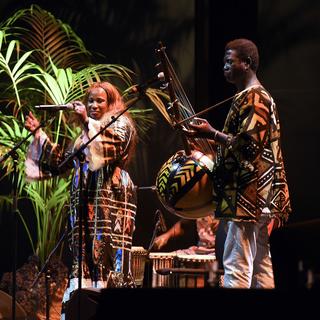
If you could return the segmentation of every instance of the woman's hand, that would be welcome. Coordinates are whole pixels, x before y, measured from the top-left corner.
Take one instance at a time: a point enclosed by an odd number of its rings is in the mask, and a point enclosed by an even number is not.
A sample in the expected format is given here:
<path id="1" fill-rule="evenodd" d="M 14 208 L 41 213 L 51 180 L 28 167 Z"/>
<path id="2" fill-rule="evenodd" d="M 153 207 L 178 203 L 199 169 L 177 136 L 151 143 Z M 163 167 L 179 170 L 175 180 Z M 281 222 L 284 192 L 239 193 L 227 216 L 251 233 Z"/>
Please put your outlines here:
<path id="1" fill-rule="evenodd" d="M 87 128 L 87 125 L 89 121 L 89 117 L 88 117 L 86 108 L 84 104 L 80 101 L 75 101 L 70 103 L 72 104 L 75 113 L 77 116 L 79 120 L 84 127 L 85 128 Z"/>
<path id="2" fill-rule="evenodd" d="M 39 128 L 40 124 L 39 120 L 35 117 L 31 111 L 30 111 L 28 115 L 26 116 L 25 123 L 24 125 L 27 130 L 34 133 L 33 134 L 35 137 L 38 134 L 39 130 L 35 131 L 37 132 L 33 132 L 33 131 L 37 128 Z"/>

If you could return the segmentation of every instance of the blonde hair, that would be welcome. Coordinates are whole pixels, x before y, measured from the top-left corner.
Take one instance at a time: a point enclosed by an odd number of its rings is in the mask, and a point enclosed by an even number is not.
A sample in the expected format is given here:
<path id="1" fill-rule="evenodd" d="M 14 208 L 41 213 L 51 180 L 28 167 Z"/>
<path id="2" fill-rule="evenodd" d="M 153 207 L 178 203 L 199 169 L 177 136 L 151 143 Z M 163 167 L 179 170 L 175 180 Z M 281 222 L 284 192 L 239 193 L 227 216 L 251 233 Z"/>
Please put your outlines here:
<path id="1" fill-rule="evenodd" d="M 109 111 L 120 111 L 124 109 L 125 107 L 124 103 L 120 94 L 118 90 L 115 86 L 110 83 L 105 81 L 106 82 L 95 82 L 92 84 L 90 86 L 87 90 L 85 94 L 84 99 L 85 104 L 87 104 L 89 95 L 92 89 L 101 88 L 106 92 L 107 98 L 107 102 L 109 109 Z"/>
<path id="2" fill-rule="evenodd" d="M 112 113 L 113 114 L 118 111 L 121 111 L 125 109 L 125 104 L 119 91 L 115 86 L 108 82 L 104 81 L 105 82 L 95 82 L 90 85 L 85 94 L 84 98 L 84 102 L 87 106 L 89 95 L 92 89 L 101 88 L 106 92 L 108 109 L 108 113 Z M 131 125 L 132 129 L 132 135 L 131 140 L 129 145 L 128 158 L 124 163 L 129 163 L 133 156 L 135 152 L 137 141 L 137 133 L 134 122 L 128 111 L 124 113 Z"/>

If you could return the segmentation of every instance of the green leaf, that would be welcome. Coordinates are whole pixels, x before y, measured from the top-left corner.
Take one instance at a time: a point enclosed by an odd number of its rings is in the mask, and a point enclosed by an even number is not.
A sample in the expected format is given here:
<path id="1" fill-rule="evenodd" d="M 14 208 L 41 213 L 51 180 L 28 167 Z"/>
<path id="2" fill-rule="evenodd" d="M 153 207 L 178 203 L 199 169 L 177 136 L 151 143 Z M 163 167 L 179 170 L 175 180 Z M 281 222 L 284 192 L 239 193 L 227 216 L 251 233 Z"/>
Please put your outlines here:
<path id="1" fill-rule="evenodd" d="M 7 64 L 9 64 L 10 59 L 15 46 L 17 42 L 18 41 L 12 40 L 9 44 L 6 54 L 5 61 L 6 59 Z"/>
<path id="2" fill-rule="evenodd" d="M 12 74 L 15 75 L 16 80 L 20 76 L 22 72 L 21 69 L 22 65 L 29 57 L 32 53 L 32 51 L 29 51 L 23 54 L 23 55 L 17 62 L 12 70 Z M 31 66 L 27 65 L 23 67 L 26 68 Z"/>
<path id="3" fill-rule="evenodd" d="M 8 133 L 12 139 L 15 138 L 15 134 L 14 130 L 9 126 L 11 125 L 9 125 L 5 122 L 3 122 L 3 126 L 6 128 Z"/>

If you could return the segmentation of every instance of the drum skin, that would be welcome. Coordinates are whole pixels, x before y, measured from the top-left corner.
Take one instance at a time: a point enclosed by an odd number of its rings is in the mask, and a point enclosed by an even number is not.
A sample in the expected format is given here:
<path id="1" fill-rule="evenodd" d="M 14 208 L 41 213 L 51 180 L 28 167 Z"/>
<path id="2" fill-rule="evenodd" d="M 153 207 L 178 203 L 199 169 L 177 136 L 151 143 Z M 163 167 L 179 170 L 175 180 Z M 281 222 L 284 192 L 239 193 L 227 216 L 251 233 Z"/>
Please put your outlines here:
<path id="1" fill-rule="evenodd" d="M 156 178 L 156 190 L 159 199 L 168 211 L 180 217 L 187 219 L 195 219 L 209 215 L 213 213 L 216 207 L 216 196 L 213 181 L 211 176 L 214 165 L 214 161 L 199 151 L 193 151 L 189 156 L 182 150 L 175 153 L 161 168 Z"/>

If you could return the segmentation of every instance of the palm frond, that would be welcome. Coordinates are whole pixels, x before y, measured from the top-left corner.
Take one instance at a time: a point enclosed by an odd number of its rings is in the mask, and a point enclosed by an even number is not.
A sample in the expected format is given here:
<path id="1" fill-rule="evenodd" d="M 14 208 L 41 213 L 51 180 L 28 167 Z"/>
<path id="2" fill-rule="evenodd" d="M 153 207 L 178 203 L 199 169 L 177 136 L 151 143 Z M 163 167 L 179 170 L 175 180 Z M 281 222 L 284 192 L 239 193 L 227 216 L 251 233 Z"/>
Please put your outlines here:
<path id="1" fill-rule="evenodd" d="M 169 103 L 170 99 L 168 95 L 161 90 L 152 88 L 148 88 L 145 92 L 145 97 L 149 100 L 150 100 L 152 106 L 156 108 L 162 114 L 166 121 L 170 124 L 172 123 L 171 119 L 168 113 L 166 104 Z"/>
<path id="2" fill-rule="evenodd" d="M 37 223 L 36 227 L 37 231 L 37 240 L 34 245 L 36 249 L 35 249 L 40 258 L 42 263 L 43 263 L 53 248 L 57 241 L 62 224 L 65 218 L 62 213 L 64 205 L 68 202 L 69 196 L 69 190 L 70 179 L 65 180 L 57 177 L 52 179 L 44 181 L 31 183 L 26 186 L 25 190 L 28 196 L 32 201 L 37 219 Z"/>
<path id="3" fill-rule="evenodd" d="M 20 58 L 19 56 L 19 41 L 15 40 L 11 40 L 6 49 L 3 44 L 3 40 L 5 36 L 4 32 L 0 30 L 0 73 L 6 74 L 10 81 L 10 85 L 8 87 L 12 87 L 14 92 L 14 96 L 17 102 L 18 107 L 21 108 L 21 102 L 19 89 L 18 85 L 30 77 L 29 71 L 33 70 L 35 66 L 27 61 L 32 53 L 32 51 L 25 52 Z M 16 55 L 12 54 L 16 51 Z M 14 111 L 15 114 L 18 110 Z"/>
<path id="4" fill-rule="evenodd" d="M 4 116 L 0 111 L 0 124 L 1 122 L 0 131 L 0 156 L 2 156 L 9 152 L 13 147 L 19 143 L 28 136 L 29 132 L 25 129 L 23 127 L 20 121 L 14 117 Z M 21 146 L 16 150 L 18 157 L 19 161 L 17 162 L 18 180 L 18 186 L 19 194 L 22 190 L 25 182 L 24 179 L 24 165 L 26 149 L 26 144 Z M 13 169 L 13 161 L 10 156 L 2 165 L 6 171 L 4 177 L 10 175 Z"/>
<path id="5" fill-rule="evenodd" d="M 10 30 L 10 34 L 20 38 L 22 51 L 29 51 L 37 48 L 32 61 L 42 67 L 43 70 L 50 72 L 52 66 L 49 57 L 57 65 L 62 68 L 69 67 L 76 70 L 82 68 L 90 62 L 91 53 L 86 49 L 84 44 L 80 37 L 75 33 L 69 25 L 57 19 L 49 12 L 36 5 L 31 5 L 31 7 L 26 9 L 21 9 L 1 25 L 6 30 Z"/>
<path id="6" fill-rule="evenodd" d="M 98 81 L 98 82 L 112 79 L 113 80 L 118 80 L 119 84 L 118 87 L 120 91 L 125 91 L 120 87 L 126 87 L 131 85 L 132 81 L 131 76 L 133 73 L 131 70 L 121 65 L 113 64 L 98 64 L 94 65 L 91 65 L 73 74 L 73 89 L 72 94 L 68 97 L 68 101 L 75 100 L 81 98 L 88 87 L 94 82 Z"/>
<path id="7" fill-rule="evenodd" d="M 1 195 L 0 196 L 0 209 L 1 211 L 5 211 L 8 212 L 12 206 L 13 201 L 11 196 Z"/>

